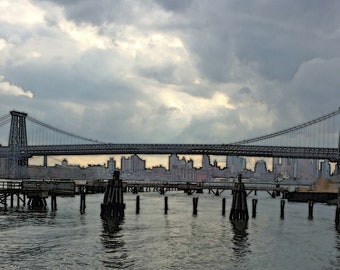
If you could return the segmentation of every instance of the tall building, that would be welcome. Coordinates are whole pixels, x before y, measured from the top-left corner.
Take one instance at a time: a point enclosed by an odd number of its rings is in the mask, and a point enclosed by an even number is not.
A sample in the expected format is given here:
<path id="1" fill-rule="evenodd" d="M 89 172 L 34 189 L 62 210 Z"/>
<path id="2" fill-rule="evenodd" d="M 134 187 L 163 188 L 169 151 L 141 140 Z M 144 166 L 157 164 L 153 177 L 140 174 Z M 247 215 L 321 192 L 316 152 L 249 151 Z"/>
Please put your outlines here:
<path id="1" fill-rule="evenodd" d="M 113 173 L 116 169 L 116 160 L 115 162 L 114 158 L 111 157 L 107 162 L 107 168 L 110 174 L 111 172 L 113 175 Z"/>
<path id="2" fill-rule="evenodd" d="M 319 164 L 321 165 L 320 168 L 321 177 L 324 179 L 326 179 L 330 177 L 330 164 L 328 160 L 324 160 L 326 161 L 323 161 Z"/>
<path id="3" fill-rule="evenodd" d="M 236 156 L 227 156 L 227 162 L 226 166 L 232 174 L 235 173 L 240 173 L 246 170 L 246 159 L 242 157 Z"/>
<path id="4" fill-rule="evenodd" d="M 297 159 L 295 171 L 296 173 L 295 175 L 296 179 L 309 180 L 314 180 L 318 178 L 319 177 L 318 168 L 318 160 L 314 159 Z"/>
<path id="5" fill-rule="evenodd" d="M 171 176 L 171 180 L 178 181 L 178 180 L 185 181 L 191 181 L 196 179 L 196 170 L 193 166 L 193 160 L 186 161 L 184 157 L 180 160 L 177 155 L 173 154 L 169 157 L 169 169 Z"/>
<path id="6" fill-rule="evenodd" d="M 276 177 L 280 177 L 298 180 L 316 180 L 318 177 L 318 160 L 310 159 L 302 159 L 282 158 L 273 158 L 273 172 Z"/>
<path id="7" fill-rule="evenodd" d="M 127 172 L 136 172 L 145 170 L 145 160 L 143 160 L 136 155 L 134 155 L 128 158 L 122 157 L 121 162 L 121 170 Z"/>
<path id="8" fill-rule="evenodd" d="M 289 158 L 273 158 L 273 171 L 275 178 L 281 179 L 295 179 L 296 177 L 297 168 L 296 163 L 297 162 L 295 159 Z"/>
<path id="9" fill-rule="evenodd" d="M 204 154 L 202 160 L 202 169 L 205 170 L 209 170 L 211 167 L 210 161 L 210 157 L 208 155 Z"/>
<path id="10" fill-rule="evenodd" d="M 267 163 L 263 160 L 258 160 L 255 164 L 254 173 L 254 177 L 262 180 L 266 180 L 267 176 L 268 176 L 268 172 L 266 164 Z"/>

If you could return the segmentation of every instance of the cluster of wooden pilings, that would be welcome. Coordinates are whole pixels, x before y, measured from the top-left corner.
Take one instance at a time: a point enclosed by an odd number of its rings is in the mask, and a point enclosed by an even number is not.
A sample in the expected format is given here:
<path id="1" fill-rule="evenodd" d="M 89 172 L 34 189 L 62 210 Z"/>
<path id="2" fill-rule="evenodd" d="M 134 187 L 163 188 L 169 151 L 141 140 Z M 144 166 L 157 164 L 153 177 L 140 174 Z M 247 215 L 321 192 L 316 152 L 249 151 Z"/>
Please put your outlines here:
<path id="1" fill-rule="evenodd" d="M 9 193 L 6 193 L 0 194 L 0 204 L 3 204 L 4 208 L 4 210 L 7 210 L 8 207 L 13 208 L 14 208 L 15 196 L 16 198 L 16 207 L 19 207 L 21 201 L 22 206 L 26 206 L 26 196 L 25 194 L 21 194 L 17 192 L 13 193 L 13 192 Z M 8 197 L 9 199 L 9 206 L 8 203 Z"/>
<path id="2" fill-rule="evenodd" d="M 235 229 L 243 230 L 247 227 L 247 223 L 249 219 L 249 216 L 247 202 L 247 193 L 242 182 L 242 175 L 240 174 L 238 178 L 238 182 L 234 184 L 233 195 L 231 208 L 229 218 Z M 337 230 L 340 231 L 340 190 L 339 188 L 338 197 L 338 202 L 336 211 L 336 215 L 335 219 Z M 308 203 L 308 219 L 313 220 L 313 213 L 314 201 L 310 200 Z M 280 202 L 280 218 L 284 220 L 285 214 L 285 208 L 286 200 L 282 199 Z M 198 197 L 192 197 L 193 205 L 193 216 L 197 215 L 198 211 Z M 252 218 L 256 218 L 256 211 L 258 200 L 253 198 L 251 202 L 252 210 Z M 136 195 L 136 214 L 140 214 L 140 196 Z M 164 198 L 164 214 L 167 215 L 168 213 L 168 198 L 166 195 Z M 222 215 L 225 216 L 226 210 L 226 198 L 222 198 Z"/>
<path id="3" fill-rule="evenodd" d="M 104 196 L 103 202 L 101 205 L 101 217 L 107 219 L 121 219 L 125 216 L 124 215 L 125 206 L 123 198 L 123 191 L 122 180 L 119 179 L 119 171 L 115 171 L 113 175 L 113 179 L 108 182 Z"/>
<path id="4" fill-rule="evenodd" d="M 233 191 L 233 196 L 231 210 L 229 218 L 231 220 L 243 220 L 245 221 L 249 219 L 248 209 L 247 205 L 247 201 L 246 196 L 247 198 L 247 193 L 245 189 L 244 183 L 242 183 L 242 176 L 243 175 L 239 174 L 238 179 L 238 183 L 235 183 Z"/>

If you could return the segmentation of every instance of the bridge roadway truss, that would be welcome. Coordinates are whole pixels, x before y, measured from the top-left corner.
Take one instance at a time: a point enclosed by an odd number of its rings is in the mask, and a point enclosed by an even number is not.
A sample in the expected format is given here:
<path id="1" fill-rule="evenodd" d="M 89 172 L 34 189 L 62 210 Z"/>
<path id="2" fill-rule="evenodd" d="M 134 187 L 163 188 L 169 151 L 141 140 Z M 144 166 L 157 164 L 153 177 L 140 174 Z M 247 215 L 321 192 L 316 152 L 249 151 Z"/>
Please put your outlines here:
<path id="1" fill-rule="evenodd" d="M 78 145 L 39 145 L 18 147 L 17 152 L 22 157 L 29 158 L 33 156 L 84 155 L 95 155 L 106 154 L 110 155 L 119 154 L 172 154 L 195 155 L 202 155 L 204 154 L 211 155 L 250 156 L 255 157 L 271 157 L 294 158 L 319 159 L 327 159 L 333 162 L 338 162 L 339 148 L 324 148 L 302 147 L 268 146 L 245 145 L 233 144 L 80 144 Z M 0 157 L 7 157 L 10 150 L 8 147 L 0 147 Z"/>

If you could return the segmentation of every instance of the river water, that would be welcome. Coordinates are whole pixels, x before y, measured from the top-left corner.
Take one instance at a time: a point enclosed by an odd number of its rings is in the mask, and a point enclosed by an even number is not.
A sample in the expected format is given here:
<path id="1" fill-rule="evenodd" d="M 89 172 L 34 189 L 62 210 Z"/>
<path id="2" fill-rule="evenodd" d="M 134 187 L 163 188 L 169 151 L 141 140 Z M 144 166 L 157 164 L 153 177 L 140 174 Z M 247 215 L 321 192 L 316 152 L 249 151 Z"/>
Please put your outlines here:
<path id="1" fill-rule="evenodd" d="M 198 215 L 192 216 L 192 197 L 180 192 L 167 192 L 169 207 L 167 215 L 164 214 L 164 197 L 155 192 L 139 193 L 141 210 L 136 216 L 136 195 L 125 193 L 124 198 L 126 205 L 125 218 L 115 231 L 111 230 L 100 217 L 100 204 L 103 199 L 103 194 L 86 195 L 86 214 L 79 214 L 80 196 L 57 198 L 58 208 L 56 212 L 49 211 L 33 212 L 23 208 L 5 210 L 0 208 L 0 269 L 102 269 L 106 268 L 129 269 L 292 269 L 340 269 L 340 235 L 334 228 L 335 207 L 321 204 L 314 204 L 314 220 L 308 220 L 308 204 L 286 202 L 284 219 L 280 219 L 280 199 L 273 199 L 265 192 L 258 192 L 257 196 L 251 195 L 247 198 L 251 217 L 251 198 L 258 198 L 256 218 L 250 218 L 246 230 L 241 232 L 234 229 L 228 218 L 232 198 L 229 190 L 217 197 L 209 193 L 193 195 L 198 197 Z M 227 198 L 226 217 L 221 214 L 223 197 Z"/>

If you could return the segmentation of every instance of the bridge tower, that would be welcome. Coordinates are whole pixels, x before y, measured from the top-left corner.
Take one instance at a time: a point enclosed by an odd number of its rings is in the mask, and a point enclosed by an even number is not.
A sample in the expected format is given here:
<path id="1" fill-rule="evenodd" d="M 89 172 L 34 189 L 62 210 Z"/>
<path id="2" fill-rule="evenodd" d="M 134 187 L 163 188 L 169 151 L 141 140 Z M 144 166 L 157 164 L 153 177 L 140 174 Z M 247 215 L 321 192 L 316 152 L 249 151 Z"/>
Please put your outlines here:
<path id="1" fill-rule="evenodd" d="M 23 151 L 27 145 L 26 117 L 28 114 L 15 111 L 11 111 L 11 124 L 10 128 L 9 141 L 8 143 L 9 151 L 7 160 L 8 164 L 7 169 L 7 174 L 8 178 L 21 178 L 25 176 L 27 169 L 28 161 L 27 157 L 23 157 L 21 151 Z"/>

